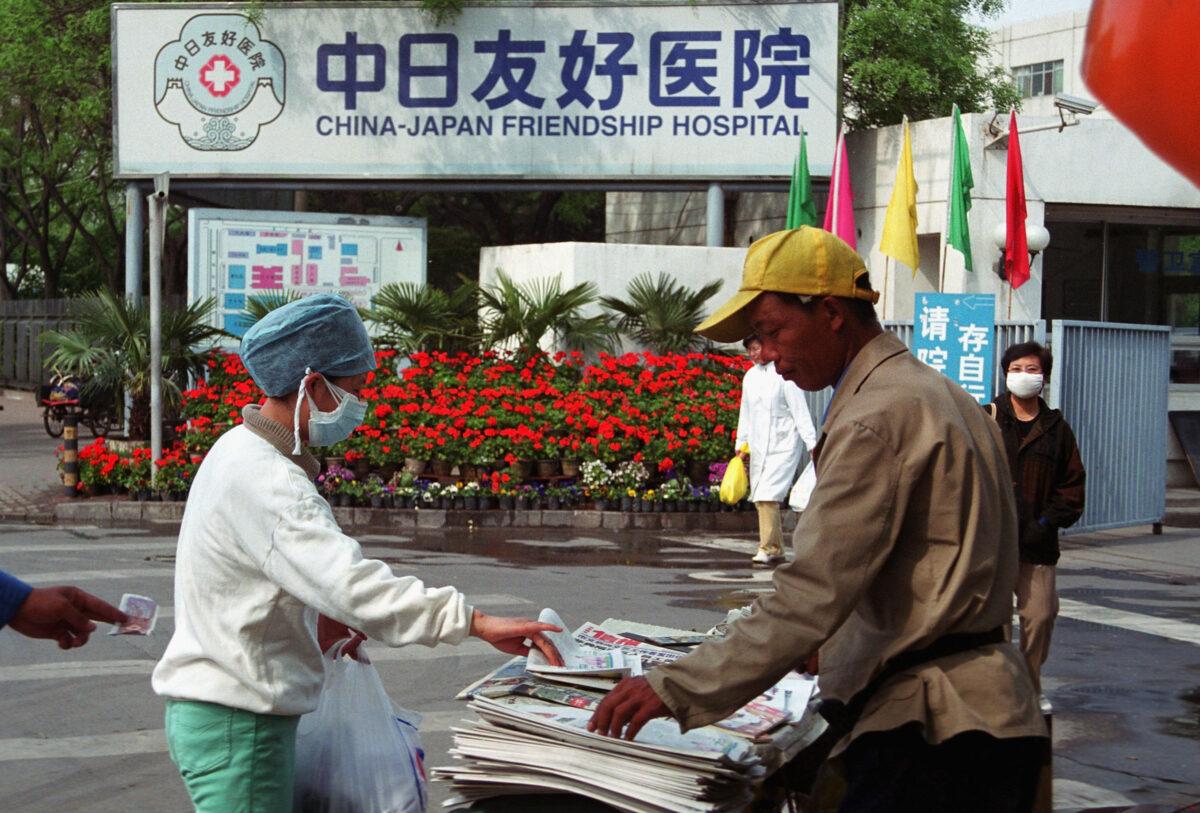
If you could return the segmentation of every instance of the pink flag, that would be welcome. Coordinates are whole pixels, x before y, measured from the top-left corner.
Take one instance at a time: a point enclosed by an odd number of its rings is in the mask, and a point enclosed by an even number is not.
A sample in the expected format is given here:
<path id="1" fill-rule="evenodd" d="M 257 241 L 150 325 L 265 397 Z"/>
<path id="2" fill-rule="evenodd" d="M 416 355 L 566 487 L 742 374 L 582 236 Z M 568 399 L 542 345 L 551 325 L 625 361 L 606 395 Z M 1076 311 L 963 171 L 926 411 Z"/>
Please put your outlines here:
<path id="1" fill-rule="evenodd" d="M 846 148 L 843 134 L 840 129 L 835 150 L 835 157 L 830 183 L 830 192 L 825 213 L 823 228 L 839 237 L 857 251 L 856 232 L 853 211 L 853 196 L 850 182 Z"/>

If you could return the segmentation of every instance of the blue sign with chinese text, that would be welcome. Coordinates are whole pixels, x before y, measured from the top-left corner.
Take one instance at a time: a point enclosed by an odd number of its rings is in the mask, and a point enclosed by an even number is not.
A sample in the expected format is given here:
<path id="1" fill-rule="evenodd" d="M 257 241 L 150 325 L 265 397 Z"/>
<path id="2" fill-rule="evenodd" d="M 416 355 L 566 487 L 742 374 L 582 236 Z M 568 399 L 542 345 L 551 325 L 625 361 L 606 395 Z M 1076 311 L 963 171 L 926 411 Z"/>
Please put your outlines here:
<path id="1" fill-rule="evenodd" d="M 992 395 L 995 319 L 995 297 L 991 294 L 958 294 L 918 292 L 915 298 L 912 352 L 923 362 L 946 375 L 957 383 L 981 404 L 989 402 Z"/>

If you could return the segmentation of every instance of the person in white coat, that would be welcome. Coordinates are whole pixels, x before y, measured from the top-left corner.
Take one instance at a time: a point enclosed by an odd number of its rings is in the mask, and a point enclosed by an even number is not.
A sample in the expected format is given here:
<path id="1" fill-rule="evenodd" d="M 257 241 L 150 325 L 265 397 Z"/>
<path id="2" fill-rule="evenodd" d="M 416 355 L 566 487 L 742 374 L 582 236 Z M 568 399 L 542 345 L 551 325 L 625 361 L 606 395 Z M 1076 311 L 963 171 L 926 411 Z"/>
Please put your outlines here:
<path id="1" fill-rule="evenodd" d="M 775 371 L 774 363 L 762 363 L 762 342 L 757 336 L 750 336 L 743 342 L 753 366 L 745 373 L 734 449 L 748 466 L 750 485 L 749 500 L 755 504 L 759 522 L 760 547 L 752 559 L 752 563 L 768 565 L 783 561 L 781 503 L 790 495 L 803 448 L 811 451 L 817 440 L 814 425 L 802 392 L 795 384 L 785 380 Z M 749 453 L 743 452 L 743 445 L 749 446 Z"/>
<path id="2" fill-rule="evenodd" d="M 397 575 L 386 562 L 365 558 L 359 544 L 341 531 L 328 504 L 313 484 L 320 464 L 305 447 L 326 446 L 346 438 L 363 420 L 367 405 L 358 395 L 376 364 L 369 337 L 352 303 L 333 295 L 315 295 L 274 310 L 244 334 L 240 353 L 250 375 L 268 396 L 265 403 L 245 406 L 242 423 L 223 434 L 200 465 L 190 492 L 179 533 L 175 574 L 175 630 L 151 678 L 155 692 L 166 700 L 165 728 L 168 747 L 197 813 L 288 813 L 292 810 L 296 728 L 300 716 L 317 708 L 324 672 L 323 654 L 345 637 L 351 642 L 337 651 L 353 655 L 364 634 L 389 646 L 456 644 L 473 635 L 510 654 L 526 654 L 529 639 L 556 665 L 562 660 L 544 633 L 559 628 L 531 620 L 487 615 L 472 607 L 455 587 L 427 587 L 413 575 Z"/>

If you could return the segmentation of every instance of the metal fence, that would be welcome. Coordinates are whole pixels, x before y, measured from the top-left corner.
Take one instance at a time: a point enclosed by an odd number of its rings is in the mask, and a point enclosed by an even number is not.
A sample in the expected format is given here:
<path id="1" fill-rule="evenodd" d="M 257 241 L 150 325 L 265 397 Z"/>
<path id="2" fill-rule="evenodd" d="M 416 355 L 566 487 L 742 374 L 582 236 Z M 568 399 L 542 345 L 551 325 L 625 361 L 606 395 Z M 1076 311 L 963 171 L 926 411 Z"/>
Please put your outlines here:
<path id="1" fill-rule="evenodd" d="M 1171 336 L 1169 327 L 1110 323 L 1055 320 L 1051 332 L 1054 361 L 1049 404 L 1061 409 L 1076 435 L 1087 474 L 1085 513 L 1070 533 L 1074 533 L 1161 522 L 1165 511 L 1169 369 L 1171 354 Z"/>
<path id="2" fill-rule="evenodd" d="M 0 386 L 34 389 L 47 380 L 49 374 L 44 365 L 44 360 L 50 353 L 41 340 L 42 333 L 69 326 L 71 322 L 68 314 L 70 299 L 53 299 L 49 300 L 20 300 L 0 302 Z"/>
<path id="3" fill-rule="evenodd" d="M 1029 322 L 1001 321 L 996 324 L 993 347 L 995 355 L 993 393 L 1002 392 L 1004 375 L 1000 362 L 1004 350 L 1016 342 L 1037 341 L 1051 346 L 1055 361 L 1047 401 L 1051 407 L 1060 408 L 1076 435 L 1087 472 L 1086 509 L 1080 521 L 1067 532 L 1071 534 L 1161 522 L 1165 511 L 1168 383 L 1171 354 L 1171 336 L 1169 327 L 1055 320 L 1048 333 L 1045 321 Z M 831 388 L 805 395 L 819 434 L 821 420 L 832 397 Z M 883 326 L 911 347 L 913 322 L 887 321 Z"/>

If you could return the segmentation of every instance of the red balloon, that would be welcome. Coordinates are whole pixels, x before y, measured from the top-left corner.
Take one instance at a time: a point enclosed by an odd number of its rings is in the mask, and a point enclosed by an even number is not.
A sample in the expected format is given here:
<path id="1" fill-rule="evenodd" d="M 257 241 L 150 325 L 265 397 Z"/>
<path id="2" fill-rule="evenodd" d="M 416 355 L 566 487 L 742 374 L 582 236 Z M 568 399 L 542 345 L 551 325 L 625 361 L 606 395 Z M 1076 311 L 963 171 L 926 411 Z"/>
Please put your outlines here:
<path id="1" fill-rule="evenodd" d="M 1200 72 L 1196 65 L 1196 36 L 1200 28 L 1200 3 L 1196 0 L 1094 0 L 1090 13 L 1081 72 L 1090 90 L 1158 155 L 1200 186 L 1200 148 L 1196 147 L 1200 129 Z"/>

